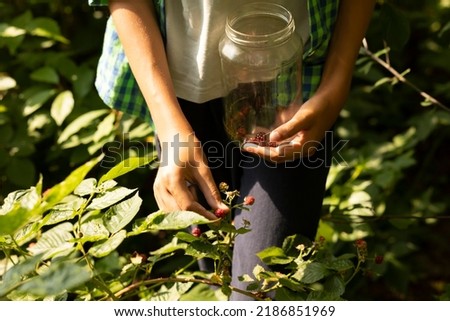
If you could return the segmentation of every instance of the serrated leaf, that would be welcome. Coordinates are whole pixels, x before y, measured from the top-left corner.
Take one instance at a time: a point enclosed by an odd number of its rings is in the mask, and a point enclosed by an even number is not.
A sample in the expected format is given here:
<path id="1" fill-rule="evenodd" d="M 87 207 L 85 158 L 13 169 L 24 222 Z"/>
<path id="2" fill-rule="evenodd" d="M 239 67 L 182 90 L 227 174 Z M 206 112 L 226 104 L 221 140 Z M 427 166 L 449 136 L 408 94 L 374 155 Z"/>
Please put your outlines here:
<path id="1" fill-rule="evenodd" d="M 354 265 L 352 261 L 345 259 L 338 259 L 333 261 L 332 261 L 327 264 L 328 268 L 339 272 L 343 272 L 350 269 L 354 268 Z"/>
<path id="2" fill-rule="evenodd" d="M 17 264 L 12 267 L 3 275 L 2 282 L 0 285 L 0 297 L 5 295 L 19 285 L 22 279 L 23 279 L 28 275 L 36 271 L 36 269 L 44 254 L 39 255 L 33 256 Z"/>
<path id="3" fill-rule="evenodd" d="M 104 225 L 102 217 L 93 217 L 95 218 L 90 218 L 83 222 L 80 227 L 80 231 L 82 234 L 82 238 L 80 241 L 81 243 L 90 242 L 94 242 L 106 239 L 109 237 L 110 233 Z"/>
<path id="4" fill-rule="evenodd" d="M 89 210 L 104 209 L 113 205 L 125 198 L 137 190 L 137 188 L 133 189 L 129 189 L 124 187 L 117 187 L 100 195 L 93 199 L 87 208 Z"/>
<path id="5" fill-rule="evenodd" d="M 18 232 L 21 228 L 25 226 L 39 215 L 39 213 L 36 209 L 40 202 L 40 198 L 35 187 L 28 189 L 30 190 L 11 192 L 4 201 L 5 202 L 0 210 L 0 235 L 13 235 Z"/>
<path id="6" fill-rule="evenodd" d="M 44 253 L 44 258 L 47 259 L 61 254 L 66 252 L 74 247 L 74 243 L 72 242 L 73 236 L 72 232 L 73 230 L 73 225 L 67 221 L 66 223 L 60 224 L 45 232 L 41 236 L 33 247 L 29 248 L 29 252 L 34 255 Z"/>
<path id="7" fill-rule="evenodd" d="M 46 215 L 45 225 L 53 225 L 65 221 L 71 220 L 76 216 L 77 212 L 86 201 L 86 199 L 73 195 L 69 195 L 64 198 L 61 202 L 53 206 L 51 211 Z"/>
<path id="8" fill-rule="evenodd" d="M 167 286 L 163 285 L 158 291 L 158 292 L 153 294 L 150 299 L 150 301 L 178 301 L 182 295 L 188 291 L 192 286 L 195 283 L 189 282 L 176 282 L 171 288 L 167 288 Z"/>
<path id="9" fill-rule="evenodd" d="M 283 287 L 276 289 L 275 298 L 275 300 L 280 301 L 302 301 L 306 300 L 306 294 L 293 291 L 287 288 Z"/>
<path id="10" fill-rule="evenodd" d="M 78 185 L 83 181 L 85 177 L 94 166 L 98 163 L 102 156 L 100 156 L 87 162 L 79 167 L 70 174 L 65 180 L 49 189 L 46 194 L 44 198 L 45 204 L 43 204 L 43 208 L 46 209 L 50 208 L 54 205 L 59 202 L 65 197 L 73 192 Z"/>
<path id="11" fill-rule="evenodd" d="M 74 107 L 75 103 L 73 95 L 71 91 L 67 90 L 58 94 L 52 104 L 50 112 L 52 117 L 55 121 L 58 126 L 61 126 L 66 118 L 72 111 Z"/>
<path id="12" fill-rule="evenodd" d="M 73 193 L 76 195 L 80 196 L 84 196 L 89 195 L 95 192 L 96 191 L 97 181 L 95 178 L 87 178 L 89 179 L 84 179 L 75 189 Z"/>
<path id="13" fill-rule="evenodd" d="M 257 256 L 265 263 L 269 265 L 280 264 L 288 264 L 294 260 L 294 258 L 292 257 L 288 257 L 281 248 L 277 247 L 269 247 L 257 253 Z"/>
<path id="14" fill-rule="evenodd" d="M 195 257 L 199 259 L 207 257 L 210 258 L 215 259 L 219 259 L 220 257 L 219 253 L 218 253 L 216 248 L 211 244 L 207 242 L 198 240 L 193 242 L 188 245 L 185 251 L 185 254 L 191 256 Z"/>
<path id="15" fill-rule="evenodd" d="M 184 229 L 192 225 L 201 224 L 207 224 L 212 222 L 203 216 L 197 213 L 190 211 L 179 211 L 166 213 L 159 211 L 149 215 L 146 219 L 147 224 L 147 228 L 151 230 L 179 230 Z"/>
<path id="16" fill-rule="evenodd" d="M 116 165 L 100 178 L 99 183 L 100 184 L 108 180 L 112 180 L 125 174 L 137 168 L 143 167 L 148 164 L 155 160 L 155 156 L 151 155 L 152 156 L 138 157 L 134 157 L 128 158 L 122 161 Z M 104 165 L 106 164 L 101 164 Z"/>
<path id="17" fill-rule="evenodd" d="M 265 271 L 265 270 L 261 265 L 257 264 L 254 268 L 252 272 L 256 279 L 259 281 L 261 280 L 260 274 L 264 273 Z"/>
<path id="18" fill-rule="evenodd" d="M 142 200 L 139 196 L 137 192 L 135 195 L 130 198 L 115 205 L 109 209 L 106 213 L 103 218 L 105 225 L 110 232 L 114 234 L 125 227 L 135 216 L 138 212 L 142 203 Z"/>
<path id="19" fill-rule="evenodd" d="M 330 273 L 326 266 L 324 264 L 317 262 L 311 262 L 305 268 L 303 276 L 300 281 L 307 284 L 311 284 L 317 282 L 326 277 Z"/>
<path id="20" fill-rule="evenodd" d="M 21 246 L 30 241 L 36 238 L 36 236 L 40 233 L 41 225 L 39 221 L 37 222 L 30 223 L 20 229 L 16 232 L 14 236 L 14 240 L 17 245 Z"/>
<path id="21" fill-rule="evenodd" d="M 18 292 L 27 293 L 41 297 L 43 297 L 60 294 L 65 291 L 68 291 L 81 285 L 90 280 L 91 274 L 87 268 L 74 263 L 65 261 L 67 262 L 56 263 L 52 264 L 43 274 L 32 278 L 27 282 L 18 288 Z"/>
<path id="22" fill-rule="evenodd" d="M 90 248 L 88 253 L 97 258 L 104 257 L 108 255 L 114 251 L 125 239 L 127 236 L 126 230 L 122 230 L 117 233 L 113 235 L 108 239 L 104 241 L 101 241 L 94 243 L 94 245 Z"/>

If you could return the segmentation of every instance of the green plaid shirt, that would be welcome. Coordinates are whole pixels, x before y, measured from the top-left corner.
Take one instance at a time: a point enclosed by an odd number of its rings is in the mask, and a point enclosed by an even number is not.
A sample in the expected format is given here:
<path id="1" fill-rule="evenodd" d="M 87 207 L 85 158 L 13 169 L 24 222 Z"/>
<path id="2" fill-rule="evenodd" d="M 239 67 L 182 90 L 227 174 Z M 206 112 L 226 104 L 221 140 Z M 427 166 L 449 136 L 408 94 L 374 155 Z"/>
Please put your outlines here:
<path id="1" fill-rule="evenodd" d="M 109 18 L 106 28 L 103 46 L 103 51 L 98 64 L 95 85 L 101 99 L 110 107 L 141 118 L 151 123 L 150 113 L 144 99 L 132 74 L 119 39 Z M 340 0 L 307 0 L 310 19 L 310 39 L 304 52 L 303 59 L 302 91 L 304 101 L 310 98 L 319 85 L 331 35 L 337 15 Z M 165 37 L 165 0 L 153 0 L 158 15 L 160 27 L 163 37 Z M 108 4 L 108 0 L 88 0 L 90 6 L 104 6 Z M 288 92 L 290 87 L 288 82 L 285 87 Z"/>

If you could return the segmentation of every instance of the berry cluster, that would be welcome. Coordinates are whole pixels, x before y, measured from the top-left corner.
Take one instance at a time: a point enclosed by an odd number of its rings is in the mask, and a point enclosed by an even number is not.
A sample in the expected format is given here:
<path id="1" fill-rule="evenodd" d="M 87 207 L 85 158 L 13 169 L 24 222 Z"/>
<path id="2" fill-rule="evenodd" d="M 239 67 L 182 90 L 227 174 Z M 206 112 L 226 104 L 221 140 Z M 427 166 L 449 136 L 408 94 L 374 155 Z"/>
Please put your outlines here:
<path id="1" fill-rule="evenodd" d="M 252 137 L 248 137 L 245 141 L 245 143 L 249 143 L 258 144 L 259 146 L 268 147 L 277 147 L 277 143 L 272 141 L 268 141 L 268 133 L 262 132 L 258 132 Z"/>

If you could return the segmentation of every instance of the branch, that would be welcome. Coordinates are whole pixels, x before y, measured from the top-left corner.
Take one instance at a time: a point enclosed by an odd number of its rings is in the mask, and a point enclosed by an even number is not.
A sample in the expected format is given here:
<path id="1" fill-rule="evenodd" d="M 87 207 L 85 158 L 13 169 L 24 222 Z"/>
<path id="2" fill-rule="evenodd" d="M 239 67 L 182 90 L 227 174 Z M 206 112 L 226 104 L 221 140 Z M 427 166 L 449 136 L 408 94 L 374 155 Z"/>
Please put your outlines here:
<path id="1" fill-rule="evenodd" d="M 364 38 L 362 48 L 364 53 L 388 71 L 399 81 L 407 85 L 420 94 L 424 98 L 431 103 L 445 110 L 450 112 L 450 108 L 445 105 L 429 94 L 425 92 L 408 80 L 390 65 L 389 61 L 385 61 L 380 58 L 375 54 L 369 50 L 367 41 Z"/>
<path id="2" fill-rule="evenodd" d="M 115 293 L 115 297 L 119 297 L 128 292 L 138 288 L 143 285 L 149 285 L 161 283 L 170 283 L 175 282 L 186 283 L 193 282 L 191 283 L 205 284 L 210 286 L 214 286 L 221 287 L 222 284 L 203 279 L 170 277 L 165 278 L 161 278 L 146 280 L 132 284 Z M 248 296 L 259 301 L 263 300 L 260 295 L 261 294 L 249 292 L 232 286 L 230 286 L 231 290 L 244 295 Z"/>

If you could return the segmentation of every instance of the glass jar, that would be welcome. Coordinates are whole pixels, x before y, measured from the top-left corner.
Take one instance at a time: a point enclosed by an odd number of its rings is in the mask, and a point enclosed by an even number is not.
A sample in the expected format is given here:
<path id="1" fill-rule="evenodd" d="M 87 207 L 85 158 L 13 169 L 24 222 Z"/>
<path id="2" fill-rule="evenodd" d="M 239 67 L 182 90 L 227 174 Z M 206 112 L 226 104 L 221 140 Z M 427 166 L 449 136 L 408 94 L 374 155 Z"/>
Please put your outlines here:
<path id="1" fill-rule="evenodd" d="M 302 99 L 301 84 L 301 72 L 303 47 L 301 39 L 295 31 L 295 24 L 292 14 L 283 6 L 271 3 L 249 3 L 240 7 L 227 17 L 224 35 L 219 43 L 223 79 L 226 92 L 224 99 L 225 116 L 224 117 L 225 127 L 230 139 L 240 144 L 253 143 L 270 147 L 275 143 L 267 141 L 270 131 L 287 121 L 295 114 L 301 104 Z"/>

